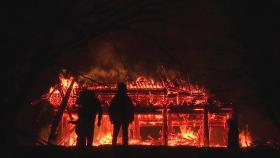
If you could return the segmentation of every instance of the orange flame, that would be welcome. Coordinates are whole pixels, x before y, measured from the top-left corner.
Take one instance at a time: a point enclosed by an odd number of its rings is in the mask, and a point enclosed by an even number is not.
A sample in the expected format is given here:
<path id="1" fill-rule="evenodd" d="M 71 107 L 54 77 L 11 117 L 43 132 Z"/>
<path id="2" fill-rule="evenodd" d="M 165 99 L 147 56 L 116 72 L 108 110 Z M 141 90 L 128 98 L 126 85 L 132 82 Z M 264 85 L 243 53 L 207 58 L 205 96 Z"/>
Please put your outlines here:
<path id="1" fill-rule="evenodd" d="M 61 86 L 55 86 L 60 88 L 58 88 L 50 87 L 49 91 L 49 95 L 48 99 L 53 106 L 57 107 L 61 102 L 63 97 L 67 90 L 70 85 L 70 84 L 73 79 L 72 77 L 70 78 L 64 78 L 63 75 L 59 75 L 59 79 L 60 81 L 59 85 Z M 71 96 L 69 100 L 68 99 L 68 104 L 71 105 L 75 104 L 76 98 L 72 96 L 75 96 L 77 92 L 76 92 L 79 87 L 80 86 L 76 83 L 78 82 L 74 82 L 73 88 L 71 92 Z"/>
<path id="2" fill-rule="evenodd" d="M 183 129 L 185 128 L 181 128 L 182 126 L 180 128 L 181 130 L 182 132 L 182 137 L 186 139 L 193 140 L 197 140 L 198 137 L 196 133 L 189 128 L 189 129 L 182 130 L 182 129 Z M 183 127 L 185 127 L 184 125 Z"/>
<path id="3" fill-rule="evenodd" d="M 102 135 L 104 136 L 100 138 L 98 143 L 94 143 L 93 145 L 98 145 L 111 144 L 112 142 L 112 134 L 110 133 L 106 133 L 108 134 Z"/>
<path id="4" fill-rule="evenodd" d="M 239 134 L 239 142 L 240 146 L 244 148 L 244 147 L 248 147 L 252 146 L 253 142 L 252 143 L 252 138 L 250 132 L 248 130 L 248 126 L 246 126 L 245 130 L 242 130 Z"/>
<path id="5" fill-rule="evenodd" d="M 156 81 L 152 79 L 148 79 L 141 77 L 135 81 L 127 82 L 128 94 L 131 98 L 135 106 L 153 106 L 162 107 L 163 105 L 172 106 L 197 105 L 203 105 L 207 102 L 208 96 L 207 91 L 203 88 L 197 86 L 180 83 L 173 84 L 169 81 L 168 83 L 161 81 Z M 159 138 L 153 137 L 149 135 L 145 139 L 141 138 L 140 131 L 136 132 L 141 127 L 162 127 L 164 118 L 162 114 L 158 113 L 159 114 L 137 114 L 135 118 L 139 121 L 132 123 L 128 130 L 135 132 L 129 136 L 129 144 L 146 145 L 163 145 L 163 134 L 162 129 L 157 133 Z M 168 133 L 168 146 L 182 145 L 201 146 L 201 141 L 202 137 L 200 132 L 196 132 L 191 128 L 186 128 L 185 121 L 179 119 L 181 116 L 172 121 L 176 124 L 176 128 L 179 127 L 179 131 Z M 112 126 L 107 115 L 105 114 L 102 119 L 102 125 L 96 130 L 95 137 L 93 144 L 96 146 L 106 144 L 111 144 L 112 140 Z M 89 86 L 86 88 L 95 90 L 98 97 L 103 107 L 107 107 L 115 94 L 114 92 L 117 87 L 115 83 L 107 84 L 109 83 L 97 84 L 93 86 Z M 60 105 L 64 94 L 72 81 L 72 78 L 65 78 L 61 75 L 59 85 L 61 89 L 51 87 L 49 91 L 49 102 L 56 107 Z M 77 137 L 74 131 L 69 130 L 64 133 L 69 139 L 62 145 L 70 146 L 75 145 Z M 69 108 L 74 107 L 77 96 L 76 92 L 79 87 L 78 83 L 74 83 L 74 87 L 69 98 L 68 103 Z M 209 121 L 216 121 L 219 125 L 224 127 L 226 123 L 226 118 L 221 118 L 212 116 L 214 117 L 209 117 Z M 199 127 L 197 126 L 203 127 L 202 120 L 198 119 L 189 123 L 194 126 Z M 198 113 L 204 111 L 198 108 L 199 109 L 193 109 Z M 74 113 L 75 119 L 78 119 Z M 181 115 L 187 115 L 186 113 Z M 63 128 L 67 129 L 68 127 Z"/>

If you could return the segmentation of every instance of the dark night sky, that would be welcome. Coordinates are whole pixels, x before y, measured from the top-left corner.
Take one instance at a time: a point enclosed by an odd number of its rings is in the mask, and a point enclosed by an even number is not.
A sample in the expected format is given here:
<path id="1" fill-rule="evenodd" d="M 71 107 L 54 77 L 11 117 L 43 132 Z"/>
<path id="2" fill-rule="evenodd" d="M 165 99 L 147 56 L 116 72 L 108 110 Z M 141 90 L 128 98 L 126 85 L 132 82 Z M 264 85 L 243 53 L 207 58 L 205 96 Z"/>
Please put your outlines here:
<path id="1" fill-rule="evenodd" d="M 130 77 L 141 74 L 153 75 L 161 64 L 172 70 L 178 70 L 184 75 L 189 74 L 192 81 L 206 86 L 217 98 L 238 104 L 242 114 L 240 118 L 243 126 L 248 123 L 259 139 L 266 139 L 270 137 L 267 130 L 279 139 L 280 115 L 277 91 L 279 86 L 278 68 L 279 50 L 279 2 L 271 0 L 260 2 L 252 2 L 241 0 L 230 0 L 226 2 L 220 0 L 212 1 L 201 0 L 197 1 L 150 1 L 139 2 L 129 1 L 115 1 L 106 3 L 97 1 L 81 1 L 67 0 L 53 1 L 49 0 L 42 2 L 30 2 L 24 1 L 17 4 L 9 4 L 4 11 L 6 15 L 1 22 L 4 27 L 5 47 L 9 51 L 1 52 L 7 55 L 2 60 L 10 62 L 0 67 L 5 74 L 4 82 L 12 83 L 4 86 L 8 90 L 1 100 L 1 104 L 6 105 L 8 111 L 19 111 L 20 105 L 30 98 L 35 98 L 55 82 L 57 71 L 66 65 L 76 71 L 85 73 L 90 69 L 98 68 L 107 71 L 114 69 L 119 72 L 122 67 Z M 7 117 L 11 114 L 6 112 Z"/>

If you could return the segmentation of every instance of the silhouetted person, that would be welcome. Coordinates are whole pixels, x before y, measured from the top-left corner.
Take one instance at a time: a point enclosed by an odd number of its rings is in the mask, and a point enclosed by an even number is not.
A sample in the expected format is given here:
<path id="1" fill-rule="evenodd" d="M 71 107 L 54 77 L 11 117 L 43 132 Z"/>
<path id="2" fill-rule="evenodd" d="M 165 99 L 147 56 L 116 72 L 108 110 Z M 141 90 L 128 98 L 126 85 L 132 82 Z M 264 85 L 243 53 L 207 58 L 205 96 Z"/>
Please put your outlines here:
<path id="1" fill-rule="evenodd" d="M 81 147 L 87 146 L 91 146 L 93 141 L 94 127 L 96 115 L 98 114 L 98 126 L 100 126 L 103 112 L 100 102 L 96 96 L 94 91 L 83 89 L 80 93 L 78 100 L 77 98 L 78 110 L 78 119 L 76 123 L 77 144 L 77 146 Z"/>
<path id="2" fill-rule="evenodd" d="M 231 118 L 227 120 L 228 128 L 229 126 L 228 137 L 228 143 L 227 145 L 228 149 L 238 149 L 239 147 L 239 136 L 238 127 L 236 121 L 233 119 Z"/>
<path id="3" fill-rule="evenodd" d="M 127 88 L 125 84 L 124 83 L 120 83 L 119 85 L 118 83 L 118 91 L 115 97 L 113 98 L 109 108 L 109 115 L 111 123 L 114 125 L 113 134 L 112 145 L 116 145 L 117 141 L 117 137 L 120 129 L 121 126 L 122 128 L 123 133 L 122 137 L 123 139 L 122 141 L 123 145 L 128 145 L 128 127 L 130 123 L 134 120 L 134 107 L 130 97 L 127 94 Z"/>

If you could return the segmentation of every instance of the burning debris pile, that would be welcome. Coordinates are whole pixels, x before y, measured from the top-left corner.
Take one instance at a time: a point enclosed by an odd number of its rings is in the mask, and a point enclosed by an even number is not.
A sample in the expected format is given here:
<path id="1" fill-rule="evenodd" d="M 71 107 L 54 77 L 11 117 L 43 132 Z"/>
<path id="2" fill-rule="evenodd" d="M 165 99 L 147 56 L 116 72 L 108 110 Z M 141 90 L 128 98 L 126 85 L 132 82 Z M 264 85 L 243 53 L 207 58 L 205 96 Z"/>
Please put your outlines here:
<path id="1" fill-rule="evenodd" d="M 209 97 L 207 92 L 204 88 L 182 82 L 168 80 L 164 81 L 157 81 L 143 77 L 139 77 L 136 81 L 126 82 L 128 89 L 128 95 L 131 97 L 136 110 L 134 122 L 129 126 L 129 143 L 141 145 L 161 145 L 176 146 L 180 145 L 195 146 L 226 147 L 227 143 L 227 135 L 228 127 L 226 122 L 232 115 L 232 107 L 220 104 L 208 104 Z M 113 128 L 109 120 L 107 113 L 110 102 L 116 92 L 116 83 L 96 83 L 92 85 L 80 85 L 72 78 L 67 79 L 60 75 L 60 84 L 50 88 L 50 90 L 46 97 L 57 111 L 61 110 L 62 101 L 69 89 L 71 90 L 67 103 L 58 126 L 56 144 L 68 146 L 76 145 L 75 125 L 69 122 L 77 120 L 76 107 L 77 109 L 76 100 L 79 92 L 80 86 L 86 86 L 87 89 L 95 90 L 97 96 L 101 102 L 105 114 L 102 119 L 102 125 L 99 127 L 95 126 L 94 140 L 93 145 L 111 144 Z M 244 138 L 241 139 L 242 148 L 250 146 L 253 142 L 245 140 L 245 145 L 243 145 Z M 244 135 L 248 138 L 248 132 Z"/>

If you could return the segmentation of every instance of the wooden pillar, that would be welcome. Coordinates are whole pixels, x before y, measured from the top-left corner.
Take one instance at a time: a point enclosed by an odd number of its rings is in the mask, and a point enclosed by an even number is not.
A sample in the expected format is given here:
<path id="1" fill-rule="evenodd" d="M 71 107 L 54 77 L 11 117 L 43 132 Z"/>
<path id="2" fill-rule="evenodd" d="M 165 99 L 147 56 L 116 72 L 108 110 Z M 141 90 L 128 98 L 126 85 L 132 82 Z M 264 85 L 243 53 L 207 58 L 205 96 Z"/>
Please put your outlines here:
<path id="1" fill-rule="evenodd" d="M 138 141 L 140 138 L 140 129 L 138 117 L 138 114 L 135 114 L 134 119 L 135 117 L 134 121 L 135 125 L 135 137 Z"/>
<path id="2" fill-rule="evenodd" d="M 53 144 L 57 143 L 56 142 L 57 132 L 57 128 L 62 117 L 64 111 L 67 105 L 68 100 L 70 96 L 74 83 L 75 82 L 74 79 L 73 79 L 70 84 L 69 88 L 67 90 L 65 95 L 62 100 L 61 105 L 60 103 L 58 111 L 52 123 L 51 130 L 48 140 L 48 143 Z"/>
<path id="3" fill-rule="evenodd" d="M 204 108 L 204 118 L 203 116 L 204 122 L 204 145 L 205 147 L 209 147 L 209 124 L 208 115 L 209 109 L 207 103 Z"/>
<path id="4" fill-rule="evenodd" d="M 163 119 L 163 131 L 162 129 L 163 133 L 163 143 L 166 147 L 168 144 L 168 127 L 167 120 L 168 122 L 167 117 L 167 105 L 163 105 L 163 113 L 162 111 Z"/>
<path id="5" fill-rule="evenodd" d="M 168 109 L 167 112 L 167 124 L 168 130 L 168 134 L 171 133 L 175 132 L 174 131 L 172 127 L 171 129 L 172 125 L 171 115 Z"/>

